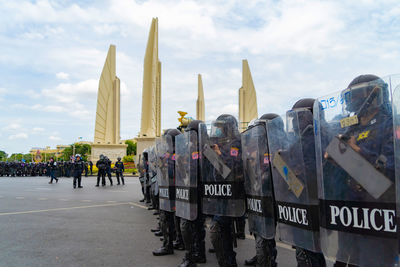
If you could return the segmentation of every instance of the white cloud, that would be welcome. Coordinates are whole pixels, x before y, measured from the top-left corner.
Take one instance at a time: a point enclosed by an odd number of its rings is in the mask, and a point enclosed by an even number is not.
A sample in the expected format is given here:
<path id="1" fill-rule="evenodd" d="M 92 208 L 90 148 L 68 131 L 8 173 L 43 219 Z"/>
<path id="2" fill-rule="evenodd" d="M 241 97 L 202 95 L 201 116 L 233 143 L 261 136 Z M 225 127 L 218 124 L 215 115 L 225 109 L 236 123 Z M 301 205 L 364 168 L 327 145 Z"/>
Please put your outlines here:
<path id="1" fill-rule="evenodd" d="M 10 140 L 19 139 L 26 139 L 28 138 L 28 134 L 24 133 L 16 133 L 18 134 L 11 135 L 7 138 Z"/>
<path id="2" fill-rule="evenodd" d="M 7 125 L 8 126 L 3 127 L 3 130 L 9 131 L 18 130 L 22 128 L 21 124 L 17 123 L 11 123 Z"/>
<path id="3" fill-rule="evenodd" d="M 32 129 L 32 133 L 41 133 L 45 131 L 45 129 L 40 127 L 35 127 Z"/>
<path id="4" fill-rule="evenodd" d="M 62 140 L 60 137 L 56 136 L 52 136 L 54 135 L 50 136 L 49 135 L 49 139 L 53 141 L 58 141 Z"/>
<path id="5" fill-rule="evenodd" d="M 367 0 L 357 1 L 282 0 L 220 1 L 173 1 L 151 0 L 145 1 L 113 0 L 77 3 L 47 0 L 33 1 L 0 1 L 0 41 L 3 51 L 0 55 L 0 68 L 8 71 L 0 72 L 0 79 L 8 82 L 3 84 L 7 91 L 0 89 L 0 99 L 6 100 L 8 105 L 0 105 L 2 115 L 10 118 L 5 125 L 24 112 L 24 128 L 9 131 L 27 132 L 34 127 L 46 128 L 46 135 L 38 134 L 34 138 L 44 147 L 49 140 L 46 136 L 60 137 L 51 132 L 64 126 L 62 138 L 71 143 L 79 131 L 79 136 L 93 136 L 98 82 L 110 41 L 117 46 L 117 74 L 121 81 L 121 136 L 134 137 L 140 129 L 141 95 L 143 72 L 143 59 L 151 18 L 159 16 L 159 56 L 162 63 L 162 128 L 177 127 L 177 110 L 189 111 L 189 116 L 195 116 L 195 104 L 197 89 L 197 73 L 203 74 L 207 119 L 214 119 L 223 112 L 237 116 L 238 89 L 241 85 L 241 59 L 248 58 L 257 92 L 259 115 L 268 112 L 283 114 L 300 97 L 317 97 L 346 86 L 352 78 L 359 74 L 368 72 L 384 75 L 400 69 L 397 30 L 400 26 L 400 6 L 396 0 L 380 1 Z M 50 117 L 42 112 L 52 113 Z M 20 78 L 21 73 L 27 76 Z"/>
<path id="6" fill-rule="evenodd" d="M 56 76 L 58 79 L 67 80 L 69 79 L 69 74 L 64 72 L 60 72 L 56 74 Z"/>

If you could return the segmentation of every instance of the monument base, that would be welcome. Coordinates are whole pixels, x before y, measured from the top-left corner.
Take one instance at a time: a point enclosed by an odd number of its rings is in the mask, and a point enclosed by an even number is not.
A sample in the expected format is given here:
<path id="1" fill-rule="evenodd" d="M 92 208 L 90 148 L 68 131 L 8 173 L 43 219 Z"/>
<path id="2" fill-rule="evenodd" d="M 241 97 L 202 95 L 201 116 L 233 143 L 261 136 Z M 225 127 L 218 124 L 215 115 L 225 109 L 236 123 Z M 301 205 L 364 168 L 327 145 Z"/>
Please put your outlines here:
<path id="1" fill-rule="evenodd" d="M 121 160 L 125 155 L 126 157 L 127 144 L 92 144 L 91 149 L 91 159 L 94 164 L 99 158 L 101 154 L 108 157 L 112 162 L 116 162 L 118 157 L 121 157 Z"/>
<path id="2" fill-rule="evenodd" d="M 144 149 L 149 147 L 155 145 L 155 137 L 137 137 L 137 151 L 136 155 L 140 155 L 143 151 Z"/>

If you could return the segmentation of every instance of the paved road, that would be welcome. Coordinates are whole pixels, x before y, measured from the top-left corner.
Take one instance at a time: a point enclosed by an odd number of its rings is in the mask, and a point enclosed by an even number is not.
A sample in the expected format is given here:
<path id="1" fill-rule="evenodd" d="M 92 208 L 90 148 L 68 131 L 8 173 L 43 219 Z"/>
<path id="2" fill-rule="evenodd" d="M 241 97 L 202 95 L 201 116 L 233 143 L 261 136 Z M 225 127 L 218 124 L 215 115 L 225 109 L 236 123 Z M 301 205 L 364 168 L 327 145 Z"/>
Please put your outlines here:
<path id="1" fill-rule="evenodd" d="M 138 179 L 133 177 L 128 178 L 125 186 L 111 186 L 97 188 L 93 177 L 83 178 L 83 189 L 72 189 L 72 178 L 61 178 L 58 184 L 48 184 L 48 179 L 43 177 L 24 177 L 8 178 L 0 177 L 0 266 L 178 266 L 184 254 L 182 251 L 176 251 L 174 255 L 159 257 L 152 256 L 151 250 L 160 247 L 161 243 L 149 230 L 156 225 L 156 218 L 139 200 L 141 196 L 140 185 Z M 249 235 L 246 240 L 238 240 L 237 257 L 239 266 L 243 266 L 244 259 L 249 258 L 254 255 L 254 242 Z M 295 266 L 294 251 L 286 245 L 278 243 L 278 265 L 283 266 Z M 207 263 L 198 266 L 217 266 L 215 255 L 207 253 Z M 207 235 L 207 249 L 210 244 Z"/>

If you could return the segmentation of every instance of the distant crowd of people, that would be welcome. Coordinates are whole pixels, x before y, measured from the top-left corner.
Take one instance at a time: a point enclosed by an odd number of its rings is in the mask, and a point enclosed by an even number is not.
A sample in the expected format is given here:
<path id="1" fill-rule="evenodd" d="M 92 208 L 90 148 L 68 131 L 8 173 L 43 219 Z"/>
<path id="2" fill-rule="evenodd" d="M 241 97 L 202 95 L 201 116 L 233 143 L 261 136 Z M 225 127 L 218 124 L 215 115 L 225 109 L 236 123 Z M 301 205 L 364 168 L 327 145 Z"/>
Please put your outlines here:
<path id="1" fill-rule="evenodd" d="M 54 182 L 58 183 L 59 177 L 73 177 L 73 187 L 82 188 L 81 181 L 82 173 L 86 178 L 89 174 L 93 175 L 93 161 L 84 161 L 79 153 L 77 154 L 68 161 L 61 160 L 56 162 L 53 157 L 46 162 L 39 162 L 37 163 L 33 162 L 27 163 L 18 161 L 10 162 L 0 162 L 0 177 L 5 176 L 9 177 L 26 176 L 46 176 L 50 177 L 49 185 Z M 98 169 L 96 187 L 100 186 L 100 180 L 102 186 L 106 186 L 106 181 L 105 177 L 107 176 L 111 186 L 113 187 L 112 172 L 116 172 L 117 185 L 125 185 L 123 173 L 125 169 L 124 165 L 119 156 L 113 169 L 111 160 L 106 156 L 100 154 L 100 159 L 96 162 L 96 166 Z"/>
<path id="2" fill-rule="evenodd" d="M 55 161 L 52 157 L 49 161 L 45 162 L 32 162 L 28 163 L 20 161 L 6 162 L 0 162 L 0 176 L 7 176 L 11 177 L 22 176 L 50 176 L 51 171 L 53 171 L 54 175 L 58 177 L 73 177 L 73 160 L 65 161 L 61 159 L 60 161 Z M 93 175 L 93 165 L 92 161 L 87 161 L 83 163 L 85 164 L 84 169 L 85 176 L 88 176 L 88 174 Z"/>

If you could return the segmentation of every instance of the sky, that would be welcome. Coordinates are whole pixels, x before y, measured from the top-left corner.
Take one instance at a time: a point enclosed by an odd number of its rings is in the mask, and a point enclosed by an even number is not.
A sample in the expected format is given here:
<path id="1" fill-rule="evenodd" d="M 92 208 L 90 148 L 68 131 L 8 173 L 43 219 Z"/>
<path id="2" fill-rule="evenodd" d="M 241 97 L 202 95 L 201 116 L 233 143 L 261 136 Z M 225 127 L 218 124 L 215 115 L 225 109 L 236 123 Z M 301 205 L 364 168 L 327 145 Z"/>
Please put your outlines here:
<path id="1" fill-rule="evenodd" d="M 282 114 L 303 97 L 319 97 L 345 88 L 356 75 L 370 73 L 382 76 L 400 72 L 400 2 L 396 0 L 356 0 L 330 1 L 306 0 L 222 1 L 216 0 L 186 1 L 154 0 L 84 0 L 80 1 L 60 0 L 16 1 L 0 0 L 0 149 L 9 153 L 26 153 L 32 148 L 74 143 L 80 137 L 89 141 L 93 141 L 98 83 L 109 45 L 114 44 L 117 49 L 117 75 L 121 81 L 121 139 L 136 137 L 140 129 L 141 102 L 144 55 L 152 17 L 159 17 L 159 57 L 162 64 L 162 129 L 178 127 L 178 111 L 182 110 L 195 117 L 197 90 L 197 74 L 202 74 L 205 98 L 206 120 L 211 121 L 223 113 L 238 115 L 238 90 L 241 86 L 241 59 L 248 59 L 257 94 L 259 116 L 270 112 Z"/>

